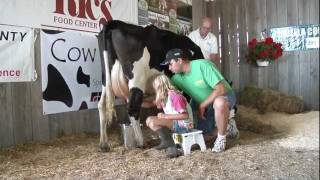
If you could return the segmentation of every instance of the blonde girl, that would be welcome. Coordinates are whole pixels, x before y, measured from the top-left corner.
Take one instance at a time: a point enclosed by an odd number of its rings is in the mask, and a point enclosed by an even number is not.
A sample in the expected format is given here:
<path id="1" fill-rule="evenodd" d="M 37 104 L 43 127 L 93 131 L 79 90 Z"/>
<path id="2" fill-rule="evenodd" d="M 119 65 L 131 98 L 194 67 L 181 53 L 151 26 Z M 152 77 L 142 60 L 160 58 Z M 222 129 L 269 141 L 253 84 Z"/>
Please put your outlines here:
<path id="1" fill-rule="evenodd" d="M 193 124 L 189 117 L 187 109 L 188 104 L 186 99 L 181 92 L 178 91 L 171 83 L 168 77 L 164 75 L 159 75 L 154 79 L 153 83 L 153 87 L 156 93 L 156 97 L 154 102 L 157 107 L 163 109 L 164 113 L 160 113 L 156 116 L 151 116 L 147 118 L 146 123 L 148 127 L 159 134 L 161 140 L 161 144 L 155 148 L 157 149 L 162 149 L 167 148 L 174 145 L 171 135 L 173 130 L 175 132 L 182 133 L 186 132 L 190 129 L 193 128 Z"/>

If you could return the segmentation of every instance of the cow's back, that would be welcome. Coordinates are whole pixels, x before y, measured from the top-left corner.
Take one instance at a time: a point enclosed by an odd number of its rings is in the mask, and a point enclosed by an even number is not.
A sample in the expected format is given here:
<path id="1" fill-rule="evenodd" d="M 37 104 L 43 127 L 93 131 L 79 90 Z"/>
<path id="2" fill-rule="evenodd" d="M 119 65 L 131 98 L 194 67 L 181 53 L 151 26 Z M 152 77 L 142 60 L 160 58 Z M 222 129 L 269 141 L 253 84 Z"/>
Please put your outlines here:
<path id="1" fill-rule="evenodd" d="M 134 52 L 130 53 L 130 58 L 125 57 L 121 59 L 119 58 L 114 46 L 116 45 L 121 46 L 135 46 L 127 41 L 127 44 L 123 45 L 119 42 L 121 38 L 115 39 L 120 34 L 128 38 L 134 39 L 138 42 L 141 47 L 146 46 L 150 54 L 150 60 L 149 64 L 150 68 L 154 68 L 160 71 L 164 71 L 167 75 L 171 76 L 173 74 L 169 71 L 167 66 L 161 66 L 160 64 L 165 58 L 165 54 L 171 49 L 175 48 L 179 48 L 190 54 L 190 59 L 202 59 L 203 57 L 201 50 L 196 44 L 191 41 L 187 36 L 179 35 L 169 31 L 160 29 L 152 25 L 144 27 L 138 26 L 132 24 L 128 24 L 117 20 L 113 20 L 108 22 L 98 36 L 104 36 L 105 41 L 110 44 L 106 44 L 109 56 L 108 61 L 113 65 L 116 59 L 126 62 L 121 62 L 121 64 L 131 64 L 140 59 L 132 56 L 139 51 L 139 47 L 137 48 L 133 48 Z M 130 77 L 130 69 L 123 68 L 124 74 L 128 77 Z M 140 48 L 141 55 L 143 50 Z"/>
<path id="2" fill-rule="evenodd" d="M 145 41 L 145 43 L 149 50 L 151 55 L 150 66 L 157 69 L 161 71 L 165 71 L 166 75 L 170 75 L 172 74 L 169 70 L 167 66 L 161 66 L 160 64 L 165 58 L 166 53 L 170 50 L 174 48 L 178 48 L 182 49 L 185 53 L 187 53 L 190 59 L 191 60 L 198 59 L 202 59 L 203 57 L 201 50 L 193 41 L 186 36 L 176 34 L 170 31 L 160 29 L 152 25 L 145 27 L 144 30 L 146 36 Z"/>

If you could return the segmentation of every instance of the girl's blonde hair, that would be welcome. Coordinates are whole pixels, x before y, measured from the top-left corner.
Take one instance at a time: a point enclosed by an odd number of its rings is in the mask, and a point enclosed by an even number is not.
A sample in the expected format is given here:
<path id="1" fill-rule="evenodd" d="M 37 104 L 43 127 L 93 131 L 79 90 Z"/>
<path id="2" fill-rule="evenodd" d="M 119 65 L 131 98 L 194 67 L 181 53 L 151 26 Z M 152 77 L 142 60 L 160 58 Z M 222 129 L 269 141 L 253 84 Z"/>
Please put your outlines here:
<path id="1" fill-rule="evenodd" d="M 166 101 L 168 97 L 168 92 L 171 90 L 175 90 L 176 92 L 176 89 L 171 83 L 169 78 L 165 75 L 160 75 L 156 77 L 153 82 L 153 87 L 155 87 L 156 83 L 158 86 L 156 90 L 156 100 L 155 100 L 158 107 L 162 107 Z"/>

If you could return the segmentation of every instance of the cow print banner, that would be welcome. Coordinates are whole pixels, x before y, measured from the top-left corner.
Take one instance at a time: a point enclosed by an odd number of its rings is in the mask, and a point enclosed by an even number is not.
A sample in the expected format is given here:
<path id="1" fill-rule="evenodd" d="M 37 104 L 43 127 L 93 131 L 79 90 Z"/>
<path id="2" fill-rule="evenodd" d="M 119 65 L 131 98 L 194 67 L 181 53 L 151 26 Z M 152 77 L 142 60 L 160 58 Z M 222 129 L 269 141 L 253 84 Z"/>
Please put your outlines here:
<path id="1" fill-rule="evenodd" d="M 94 34 L 75 32 L 63 32 L 48 30 L 41 30 L 41 61 L 42 81 L 43 103 L 43 114 L 49 114 L 79 110 L 84 109 L 96 108 L 101 95 L 101 66 L 100 57 L 97 39 Z"/>

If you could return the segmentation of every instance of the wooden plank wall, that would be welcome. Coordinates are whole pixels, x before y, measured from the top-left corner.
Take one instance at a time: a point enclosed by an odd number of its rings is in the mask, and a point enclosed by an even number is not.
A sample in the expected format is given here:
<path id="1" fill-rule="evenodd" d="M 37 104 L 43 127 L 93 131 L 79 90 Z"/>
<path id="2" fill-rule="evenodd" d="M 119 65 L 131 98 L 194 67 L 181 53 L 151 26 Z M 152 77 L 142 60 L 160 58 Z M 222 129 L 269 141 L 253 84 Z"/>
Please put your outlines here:
<path id="1" fill-rule="evenodd" d="M 34 82 L 4 83 L 0 83 L 0 147 L 1 148 L 32 141 L 45 141 L 59 137 L 63 135 L 76 134 L 84 132 L 95 133 L 99 132 L 99 115 L 97 109 L 63 113 L 48 115 L 42 115 L 42 102 L 41 79 L 41 72 L 40 65 L 41 61 L 40 56 L 40 35 L 38 30 L 37 32 L 37 37 L 35 45 L 35 54 L 36 70 L 38 74 L 38 79 Z"/>
<path id="2" fill-rule="evenodd" d="M 216 20 L 219 15 L 221 19 L 222 35 L 222 66 L 221 70 L 226 78 L 233 81 L 233 86 L 238 94 L 244 87 L 250 84 L 263 88 L 268 88 L 292 95 L 301 96 L 304 100 L 306 110 L 314 109 L 319 111 L 319 49 L 303 51 L 296 51 L 284 52 L 284 54 L 277 62 L 273 63 L 267 68 L 260 68 L 250 65 L 246 61 L 245 56 L 247 49 L 247 41 L 255 37 L 260 38 L 261 33 L 265 28 L 268 32 L 272 27 L 281 27 L 297 25 L 319 24 L 319 0 L 218 0 L 206 3 L 206 15 Z M 240 62 L 238 62 L 238 54 L 237 41 L 239 41 L 240 57 Z M 213 32 L 218 36 L 217 31 L 218 25 L 216 21 Z M 238 32 L 239 38 L 236 37 Z"/>
<path id="3" fill-rule="evenodd" d="M 193 28 L 194 30 L 198 28 L 201 23 L 201 19 L 206 15 L 206 3 L 204 1 L 200 0 L 192 0 L 192 19 L 193 23 L 192 21 Z"/>

